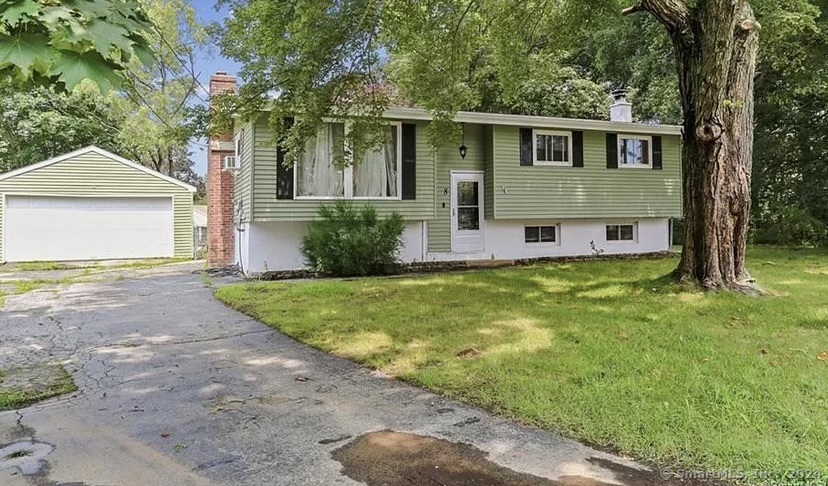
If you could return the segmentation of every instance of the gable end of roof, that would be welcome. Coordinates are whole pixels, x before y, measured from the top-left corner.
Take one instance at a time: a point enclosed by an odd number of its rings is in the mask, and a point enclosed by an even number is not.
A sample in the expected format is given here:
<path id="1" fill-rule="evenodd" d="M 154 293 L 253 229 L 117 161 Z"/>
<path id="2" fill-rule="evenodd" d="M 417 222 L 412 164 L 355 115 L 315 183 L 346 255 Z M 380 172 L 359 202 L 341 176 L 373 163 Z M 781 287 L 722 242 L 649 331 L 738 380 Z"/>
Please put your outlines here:
<path id="1" fill-rule="evenodd" d="M 191 192 L 196 192 L 195 187 L 151 169 L 120 156 L 95 146 L 88 146 L 68 153 L 10 171 L 4 174 L 0 174 L 0 181 L 10 179 L 63 161 L 68 160 L 87 153 L 93 153 L 123 164 L 183 188 Z"/>

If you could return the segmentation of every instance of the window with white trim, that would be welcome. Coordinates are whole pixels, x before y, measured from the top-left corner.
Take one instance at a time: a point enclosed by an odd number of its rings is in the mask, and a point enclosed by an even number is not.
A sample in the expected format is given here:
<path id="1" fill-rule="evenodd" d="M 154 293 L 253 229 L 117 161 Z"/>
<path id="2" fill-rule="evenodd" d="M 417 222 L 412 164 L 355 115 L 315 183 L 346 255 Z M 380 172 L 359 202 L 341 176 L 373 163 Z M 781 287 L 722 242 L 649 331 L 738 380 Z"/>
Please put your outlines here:
<path id="1" fill-rule="evenodd" d="M 568 132 L 537 130 L 533 130 L 534 142 L 534 165 L 551 165 L 572 166 L 572 133 Z"/>
<path id="2" fill-rule="evenodd" d="M 652 153 L 652 137 L 619 135 L 618 139 L 619 147 L 619 167 L 642 167 L 647 168 L 651 167 Z"/>
<path id="3" fill-rule="evenodd" d="M 610 224 L 606 225 L 606 241 L 636 241 L 636 234 L 637 224 L 633 223 L 629 224 Z"/>
<path id="4" fill-rule="evenodd" d="M 379 148 L 375 147 L 363 152 L 360 160 L 355 162 L 351 151 L 346 149 L 345 140 L 346 128 L 344 123 L 327 123 L 316 135 L 307 141 L 303 153 L 297 158 L 296 173 L 296 197 L 320 199 L 331 198 L 386 199 L 398 199 L 401 191 L 400 169 L 401 151 L 399 124 L 391 124 L 387 126 L 383 143 Z M 337 163 L 337 158 L 345 163 Z"/>
<path id="5" fill-rule="evenodd" d="M 557 239 L 558 233 L 557 226 L 552 225 L 550 226 L 525 226 L 525 243 L 529 244 L 538 243 L 557 243 Z"/>

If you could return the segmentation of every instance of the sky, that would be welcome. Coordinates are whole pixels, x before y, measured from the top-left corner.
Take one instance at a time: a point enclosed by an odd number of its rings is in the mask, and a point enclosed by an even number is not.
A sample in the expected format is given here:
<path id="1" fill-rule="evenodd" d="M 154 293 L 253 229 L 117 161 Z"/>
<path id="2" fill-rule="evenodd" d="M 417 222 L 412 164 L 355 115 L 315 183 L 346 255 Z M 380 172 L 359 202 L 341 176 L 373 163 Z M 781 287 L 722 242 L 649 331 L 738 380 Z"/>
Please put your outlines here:
<path id="1" fill-rule="evenodd" d="M 208 88 L 210 75 L 218 71 L 224 71 L 232 75 L 237 73 L 240 68 L 239 64 L 222 56 L 218 48 L 214 47 L 197 51 L 195 70 L 202 86 Z M 192 4 L 195 8 L 199 22 L 206 25 L 215 22 L 221 23 L 229 14 L 226 7 L 216 11 L 214 0 L 192 0 Z M 200 140 L 189 143 L 195 165 L 195 171 L 201 175 L 206 174 L 207 166 L 207 140 Z"/>

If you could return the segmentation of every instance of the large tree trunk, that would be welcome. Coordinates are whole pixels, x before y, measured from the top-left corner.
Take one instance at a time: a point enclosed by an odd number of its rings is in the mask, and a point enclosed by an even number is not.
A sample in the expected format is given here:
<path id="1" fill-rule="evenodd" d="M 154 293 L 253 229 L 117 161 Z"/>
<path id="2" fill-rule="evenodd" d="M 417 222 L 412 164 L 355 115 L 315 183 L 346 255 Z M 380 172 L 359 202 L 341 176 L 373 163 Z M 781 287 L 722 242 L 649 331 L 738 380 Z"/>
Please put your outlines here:
<path id="1" fill-rule="evenodd" d="M 759 26 L 747 0 L 707 0 L 692 10 L 681 0 L 641 0 L 624 12 L 647 11 L 653 14 L 667 27 L 675 46 L 684 119 L 683 156 L 685 239 L 681 261 L 676 273 L 680 279 L 696 281 L 708 289 L 746 290 L 752 287 L 745 266 L 745 254 L 750 206 L 750 181 L 752 165 L 754 104 L 753 97 Z"/>

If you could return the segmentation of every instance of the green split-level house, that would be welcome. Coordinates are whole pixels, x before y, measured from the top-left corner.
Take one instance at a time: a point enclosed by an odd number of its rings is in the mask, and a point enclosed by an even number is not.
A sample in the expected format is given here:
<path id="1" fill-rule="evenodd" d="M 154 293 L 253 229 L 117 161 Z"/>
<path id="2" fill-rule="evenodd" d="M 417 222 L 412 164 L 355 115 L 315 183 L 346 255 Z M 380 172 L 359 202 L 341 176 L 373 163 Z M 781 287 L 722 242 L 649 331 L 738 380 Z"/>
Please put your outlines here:
<path id="1" fill-rule="evenodd" d="M 466 112 L 457 113 L 455 121 L 463 124 L 463 139 L 435 150 L 425 134 L 431 115 L 416 108 L 395 108 L 387 110 L 388 144 L 342 170 L 332 163 L 331 148 L 345 137 L 343 124 L 330 123 L 306 144 L 306 150 L 290 168 L 283 165 L 282 152 L 275 146 L 265 113 L 257 121 L 236 123 L 232 139 L 213 140 L 208 181 L 211 201 L 210 258 L 212 264 L 241 263 L 246 272 L 303 268 L 300 242 L 319 205 L 341 198 L 373 204 L 382 213 L 399 212 L 406 221 L 401 258 L 404 262 L 509 259 L 573 255 L 651 253 L 671 248 L 671 218 L 681 217 L 680 127 L 631 123 L 631 105 L 620 95 L 611 109 L 611 121 L 602 121 Z M 212 82 L 235 82 L 234 78 L 219 74 Z"/>

